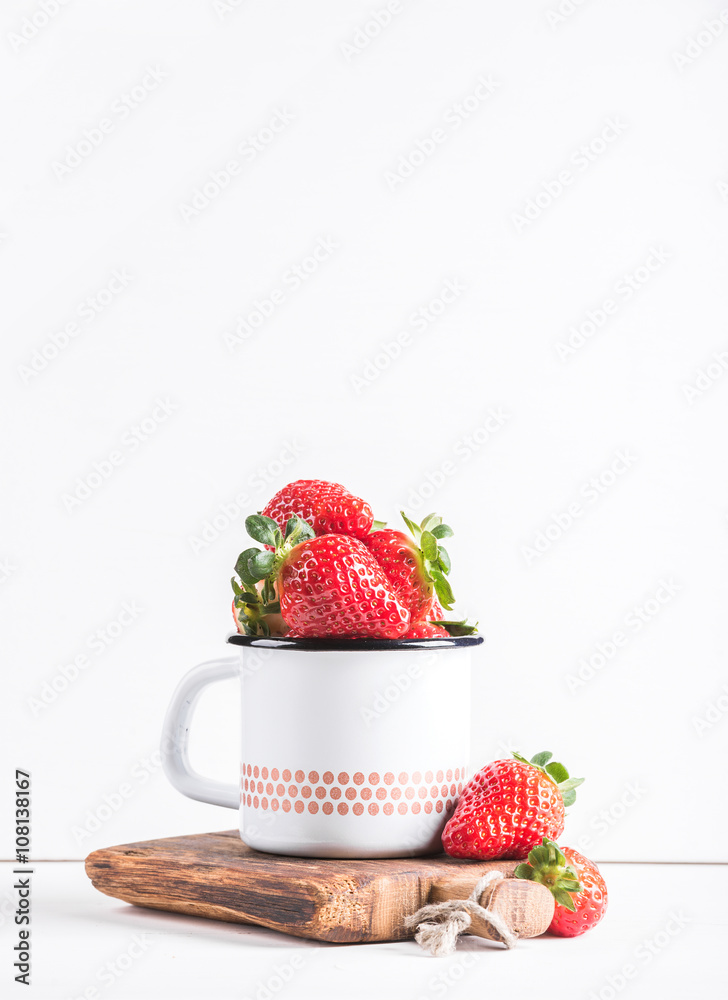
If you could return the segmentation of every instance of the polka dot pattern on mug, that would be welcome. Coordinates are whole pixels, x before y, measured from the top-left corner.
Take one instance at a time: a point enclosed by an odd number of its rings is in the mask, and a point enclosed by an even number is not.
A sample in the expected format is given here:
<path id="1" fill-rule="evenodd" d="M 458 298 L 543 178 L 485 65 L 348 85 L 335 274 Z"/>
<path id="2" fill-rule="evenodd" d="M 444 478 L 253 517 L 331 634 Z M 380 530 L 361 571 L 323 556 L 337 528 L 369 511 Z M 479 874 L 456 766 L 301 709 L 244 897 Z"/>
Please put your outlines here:
<path id="1" fill-rule="evenodd" d="M 307 813 L 311 815 L 402 816 L 409 814 L 441 814 L 451 812 L 467 780 L 467 769 L 463 766 L 436 770 L 395 771 L 358 771 L 308 770 L 242 764 L 241 769 L 241 800 L 247 807 L 269 811 Z"/>

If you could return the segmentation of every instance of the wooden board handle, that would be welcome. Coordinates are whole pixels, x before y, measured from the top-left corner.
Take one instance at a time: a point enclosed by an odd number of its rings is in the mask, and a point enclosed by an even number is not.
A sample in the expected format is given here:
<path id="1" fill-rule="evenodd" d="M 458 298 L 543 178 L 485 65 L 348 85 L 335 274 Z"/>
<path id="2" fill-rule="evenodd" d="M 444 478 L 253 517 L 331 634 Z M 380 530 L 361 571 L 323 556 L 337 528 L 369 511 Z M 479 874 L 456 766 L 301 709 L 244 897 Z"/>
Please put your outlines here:
<path id="1" fill-rule="evenodd" d="M 495 911 L 502 917 L 515 936 L 525 938 L 539 936 L 547 930 L 553 917 L 555 904 L 553 896 L 547 888 L 539 883 L 505 876 L 488 885 L 479 900 L 481 906 Z M 432 883 L 428 903 L 436 903 L 469 897 L 479 878 L 467 873 L 457 875 L 439 879 Z M 503 940 L 493 926 L 474 915 L 467 933 L 498 941 Z"/>

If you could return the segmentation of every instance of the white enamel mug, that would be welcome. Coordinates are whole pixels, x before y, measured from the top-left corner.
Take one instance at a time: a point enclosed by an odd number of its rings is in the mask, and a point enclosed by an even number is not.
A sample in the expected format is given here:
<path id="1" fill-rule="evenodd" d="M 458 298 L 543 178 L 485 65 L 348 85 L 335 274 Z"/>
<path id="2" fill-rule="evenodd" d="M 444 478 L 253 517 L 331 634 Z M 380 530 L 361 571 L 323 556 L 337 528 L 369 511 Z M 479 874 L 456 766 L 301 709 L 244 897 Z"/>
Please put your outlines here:
<path id="1" fill-rule="evenodd" d="M 484 641 L 478 636 L 421 640 L 363 640 L 256 638 L 233 634 L 227 641 L 238 647 L 237 655 L 204 663 L 192 669 L 180 682 L 167 712 L 162 741 L 164 769 L 173 786 L 193 799 L 238 809 L 240 836 L 247 845 L 263 852 L 310 857 L 382 858 L 428 854 L 440 850 L 440 834 L 468 777 L 470 746 L 470 661 L 472 648 Z M 234 678 L 240 679 L 242 700 L 242 749 L 239 786 L 208 779 L 191 770 L 188 755 L 189 728 L 196 700 L 207 683 Z"/>

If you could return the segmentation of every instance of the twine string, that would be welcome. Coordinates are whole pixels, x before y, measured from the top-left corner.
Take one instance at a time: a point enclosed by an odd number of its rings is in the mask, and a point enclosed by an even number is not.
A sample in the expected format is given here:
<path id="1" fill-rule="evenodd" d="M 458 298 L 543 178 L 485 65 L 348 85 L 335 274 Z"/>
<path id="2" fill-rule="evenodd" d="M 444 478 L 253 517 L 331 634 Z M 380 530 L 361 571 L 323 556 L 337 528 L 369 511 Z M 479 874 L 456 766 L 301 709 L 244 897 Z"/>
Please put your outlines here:
<path id="1" fill-rule="evenodd" d="M 515 945 L 516 937 L 500 914 L 486 906 L 481 905 L 480 900 L 485 890 L 504 875 L 498 871 L 493 871 L 480 878 L 467 899 L 455 899 L 427 905 L 406 919 L 406 927 L 416 927 L 415 940 L 434 957 L 448 956 L 454 952 L 459 936 L 471 926 L 473 917 L 478 916 L 492 933 L 492 940 L 501 942 L 509 949 Z"/>

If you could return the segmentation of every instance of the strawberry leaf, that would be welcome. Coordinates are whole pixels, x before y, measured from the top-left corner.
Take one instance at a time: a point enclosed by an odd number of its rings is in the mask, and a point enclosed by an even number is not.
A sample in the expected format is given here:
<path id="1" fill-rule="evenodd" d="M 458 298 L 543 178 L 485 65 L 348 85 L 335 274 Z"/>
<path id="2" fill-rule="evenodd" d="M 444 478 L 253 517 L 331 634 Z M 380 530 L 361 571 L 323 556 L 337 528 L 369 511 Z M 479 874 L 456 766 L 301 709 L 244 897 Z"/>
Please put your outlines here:
<path id="1" fill-rule="evenodd" d="M 552 859 L 551 853 L 546 845 L 544 840 L 544 845 L 533 848 L 528 857 L 531 864 L 535 867 L 542 865 L 552 864 L 555 859 Z"/>
<path id="2" fill-rule="evenodd" d="M 568 877 L 569 868 L 567 867 L 566 871 L 567 873 L 561 880 L 562 887 L 568 891 L 578 893 L 581 889 L 581 885 L 577 877 L 572 878 Z"/>
<path id="3" fill-rule="evenodd" d="M 263 580 L 268 576 L 272 569 L 276 559 L 275 552 L 255 550 L 255 554 L 248 559 L 248 570 L 250 575 L 257 581 Z"/>
<path id="4" fill-rule="evenodd" d="M 442 517 L 434 513 L 425 517 L 420 526 L 423 531 L 431 531 L 434 535 L 434 529 L 442 524 Z"/>
<path id="5" fill-rule="evenodd" d="M 582 887 L 572 867 L 568 865 L 565 857 L 556 843 L 544 837 L 541 845 L 532 849 L 528 856 L 528 863 L 519 864 L 514 871 L 515 877 L 539 882 L 545 885 L 552 893 L 557 903 L 573 913 L 577 909 L 573 896 L 581 891 Z"/>
<path id="6" fill-rule="evenodd" d="M 282 542 L 282 538 L 280 530 L 275 522 L 270 518 L 260 514 L 253 514 L 246 518 L 245 524 L 247 532 L 253 539 L 261 544 L 268 545 L 277 548 Z"/>
<path id="7" fill-rule="evenodd" d="M 311 524 L 294 514 L 286 523 L 284 540 L 288 545 L 289 548 L 305 540 L 311 539 L 315 537 L 315 532 Z"/>
<path id="8" fill-rule="evenodd" d="M 438 599 L 444 610 L 451 610 L 454 602 L 454 596 L 449 583 L 446 578 L 439 569 L 430 568 L 429 571 L 433 581 Z"/>
<path id="9" fill-rule="evenodd" d="M 562 763 L 552 762 L 545 765 L 545 770 L 554 780 L 558 784 L 561 782 L 565 782 L 569 777 L 569 773 Z"/>
<path id="10" fill-rule="evenodd" d="M 428 514 L 419 526 L 409 519 L 403 510 L 401 515 L 419 550 L 422 574 L 425 583 L 433 584 L 438 600 L 444 609 L 450 611 L 455 600 L 452 589 L 446 578 L 451 569 L 451 559 L 446 549 L 439 544 L 439 539 L 453 536 L 453 530 L 444 523 L 440 514 Z"/>
<path id="11" fill-rule="evenodd" d="M 531 763 L 538 767 L 545 767 L 554 755 L 550 752 L 545 751 L 532 756 L 530 763 Z"/>
<path id="12" fill-rule="evenodd" d="M 466 620 L 459 621 L 439 620 L 432 620 L 431 624 L 437 625 L 445 629 L 452 637 L 465 636 L 473 634 L 477 631 L 477 622 L 473 624 L 469 624 Z"/>
<path id="13" fill-rule="evenodd" d="M 438 542 L 430 531 L 424 530 L 421 535 L 420 544 L 421 549 L 426 561 L 437 562 L 438 558 Z"/>
<path id="14" fill-rule="evenodd" d="M 557 783 L 562 791 L 569 791 L 577 788 L 584 782 L 585 778 L 568 778 L 568 779 Z"/>
<path id="15" fill-rule="evenodd" d="M 451 565 L 451 561 L 448 552 L 443 546 L 438 546 L 438 564 L 440 569 L 446 574 L 450 573 Z"/>
<path id="16" fill-rule="evenodd" d="M 554 888 L 552 891 L 554 897 L 559 904 L 570 911 L 574 912 L 576 910 L 576 906 L 572 897 L 569 892 L 562 888 Z"/>
<path id="17" fill-rule="evenodd" d="M 530 880 L 534 880 L 535 876 L 534 870 L 530 864 L 522 863 L 515 868 L 514 873 L 514 877 Z"/>
<path id="18" fill-rule="evenodd" d="M 400 513 L 408 529 L 419 546 L 422 533 L 421 527 L 417 525 L 408 518 L 402 510 Z"/>
<path id="19" fill-rule="evenodd" d="M 256 548 L 249 548 L 240 554 L 235 566 L 235 571 L 238 575 L 245 586 L 254 588 L 257 581 L 250 573 L 248 567 L 248 562 L 254 555 L 260 551 Z"/>

